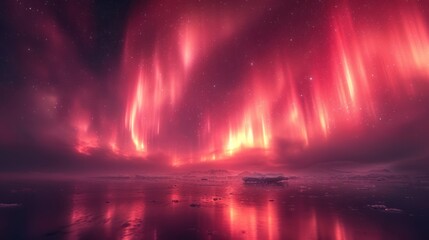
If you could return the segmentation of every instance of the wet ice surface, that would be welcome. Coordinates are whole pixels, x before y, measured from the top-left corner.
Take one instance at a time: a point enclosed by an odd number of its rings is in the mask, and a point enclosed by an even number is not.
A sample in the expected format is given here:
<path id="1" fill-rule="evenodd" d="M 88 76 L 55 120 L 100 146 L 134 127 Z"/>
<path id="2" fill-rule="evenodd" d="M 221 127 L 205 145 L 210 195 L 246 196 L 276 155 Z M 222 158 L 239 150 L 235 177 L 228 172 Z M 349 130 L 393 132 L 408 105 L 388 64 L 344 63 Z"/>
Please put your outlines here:
<path id="1" fill-rule="evenodd" d="M 0 203 L 8 207 L 0 207 L 0 239 L 429 239 L 429 230 L 426 226 L 429 215 L 429 177 L 383 176 L 341 176 L 321 178 L 309 177 L 293 178 L 282 184 L 243 184 L 240 178 L 225 176 L 217 177 L 188 175 L 179 177 L 99 178 L 93 178 L 78 180 L 49 180 L 2 180 L 0 184 Z"/>

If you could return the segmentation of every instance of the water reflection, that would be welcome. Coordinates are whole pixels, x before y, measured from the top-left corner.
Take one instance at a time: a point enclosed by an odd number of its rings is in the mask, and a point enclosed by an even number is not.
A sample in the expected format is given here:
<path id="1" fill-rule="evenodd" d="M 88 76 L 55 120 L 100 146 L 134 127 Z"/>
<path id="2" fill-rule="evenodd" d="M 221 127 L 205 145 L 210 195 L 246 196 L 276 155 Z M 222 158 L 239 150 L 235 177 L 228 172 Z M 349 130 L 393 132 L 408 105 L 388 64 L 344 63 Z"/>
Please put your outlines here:
<path id="1" fill-rule="evenodd" d="M 271 197 L 269 193 L 265 195 L 259 204 L 252 204 L 252 201 L 247 201 L 250 199 L 241 199 L 242 195 L 233 195 L 230 199 L 227 214 L 230 216 L 226 216 L 225 219 L 229 219 L 229 230 L 231 238 L 236 238 L 241 235 L 245 235 L 247 239 L 279 239 L 278 233 L 279 225 L 279 220 L 277 214 L 278 212 L 277 205 Z"/>
<path id="2" fill-rule="evenodd" d="M 71 198 L 71 205 L 72 205 L 70 217 L 70 223 L 69 227 L 70 233 L 68 237 L 68 239 L 73 240 L 79 239 L 79 233 L 84 232 L 86 227 L 87 228 L 91 226 L 90 225 L 85 223 L 89 222 L 88 216 L 89 218 L 89 216 L 86 212 L 86 210 L 84 204 L 82 204 L 81 200 L 81 196 L 80 194 L 72 193 Z"/>
<path id="3" fill-rule="evenodd" d="M 406 203 L 399 189 L 386 187 L 370 190 L 357 186 L 334 187 L 331 185 L 304 184 L 298 182 L 287 185 L 245 185 L 238 181 L 218 183 L 182 182 L 175 180 L 157 182 L 139 181 L 87 181 L 57 183 L 56 187 L 48 187 L 43 183 L 31 186 L 33 193 L 8 191 L 13 187 L 3 183 L 0 190 L 3 198 L 7 197 L 10 201 L 22 203 L 22 207 L 6 209 L 0 209 L 0 239 L 7 239 L 146 239 L 337 239 L 354 239 L 362 237 L 366 239 L 379 239 L 418 238 L 427 233 L 418 227 L 427 212 L 420 210 L 421 217 L 413 211 L 423 207 L 428 198 L 428 194 L 407 194 L 412 197 L 412 204 Z M 400 214 L 391 214 L 368 208 L 368 203 L 377 203 L 378 200 L 386 204 L 411 207 Z M 55 207 L 55 214 L 47 208 L 48 203 L 58 203 Z"/>

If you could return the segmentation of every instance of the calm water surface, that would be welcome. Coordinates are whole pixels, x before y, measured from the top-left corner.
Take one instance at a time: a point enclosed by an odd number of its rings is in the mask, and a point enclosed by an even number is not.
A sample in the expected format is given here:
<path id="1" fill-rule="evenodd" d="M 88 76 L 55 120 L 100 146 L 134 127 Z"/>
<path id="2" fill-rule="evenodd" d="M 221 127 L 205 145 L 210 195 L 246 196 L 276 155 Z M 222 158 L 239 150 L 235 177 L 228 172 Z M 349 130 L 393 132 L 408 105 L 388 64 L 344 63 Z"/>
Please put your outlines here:
<path id="1" fill-rule="evenodd" d="M 171 178 L 146 180 L 128 179 L 96 179 L 51 181 L 43 180 L 3 180 L 0 184 L 0 239 L 197 239 L 392 239 L 429 239 L 429 187 L 420 180 L 405 181 L 355 180 L 346 180 L 342 179 L 321 181 L 314 179 L 295 179 L 279 185 L 245 185 L 239 179 L 224 181 L 204 180 L 196 179 L 195 181 Z"/>

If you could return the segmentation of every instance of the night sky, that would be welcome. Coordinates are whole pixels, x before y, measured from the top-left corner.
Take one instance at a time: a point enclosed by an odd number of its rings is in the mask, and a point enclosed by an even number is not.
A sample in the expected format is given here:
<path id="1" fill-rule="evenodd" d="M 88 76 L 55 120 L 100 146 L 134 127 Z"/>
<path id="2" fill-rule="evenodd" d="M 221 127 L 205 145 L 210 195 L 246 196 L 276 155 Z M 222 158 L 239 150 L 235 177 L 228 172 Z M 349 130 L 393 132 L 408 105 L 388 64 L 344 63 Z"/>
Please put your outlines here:
<path id="1" fill-rule="evenodd" d="M 429 1 L 372 0 L 308 1 L 97 1 L 69 1 L 7 0 L 0 3 L 0 172 L 49 172 L 113 170 L 151 170 L 199 166 L 215 168 L 263 168 L 290 171 L 301 169 L 315 170 L 348 168 L 357 169 L 386 168 L 396 171 L 428 171 L 429 164 Z"/>

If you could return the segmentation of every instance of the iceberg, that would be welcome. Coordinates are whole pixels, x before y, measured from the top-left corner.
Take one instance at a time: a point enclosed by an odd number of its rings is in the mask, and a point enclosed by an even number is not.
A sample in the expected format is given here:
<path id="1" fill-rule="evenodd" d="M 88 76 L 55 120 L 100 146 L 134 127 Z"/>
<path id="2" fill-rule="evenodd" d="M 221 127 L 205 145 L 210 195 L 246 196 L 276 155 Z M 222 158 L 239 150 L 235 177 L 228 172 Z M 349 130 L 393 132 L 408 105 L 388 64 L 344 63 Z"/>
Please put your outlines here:
<path id="1" fill-rule="evenodd" d="M 286 180 L 288 180 L 288 178 L 284 176 L 282 175 L 284 174 L 253 174 L 255 175 L 251 175 L 242 177 L 242 180 L 246 183 L 260 184 L 277 183 Z"/>

